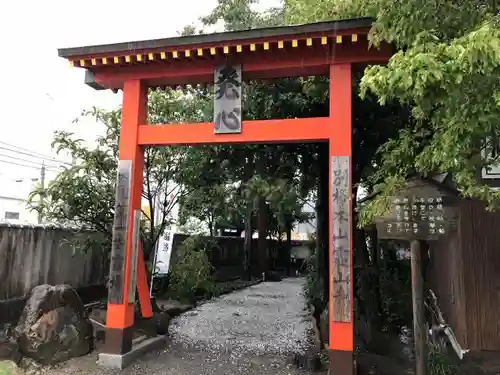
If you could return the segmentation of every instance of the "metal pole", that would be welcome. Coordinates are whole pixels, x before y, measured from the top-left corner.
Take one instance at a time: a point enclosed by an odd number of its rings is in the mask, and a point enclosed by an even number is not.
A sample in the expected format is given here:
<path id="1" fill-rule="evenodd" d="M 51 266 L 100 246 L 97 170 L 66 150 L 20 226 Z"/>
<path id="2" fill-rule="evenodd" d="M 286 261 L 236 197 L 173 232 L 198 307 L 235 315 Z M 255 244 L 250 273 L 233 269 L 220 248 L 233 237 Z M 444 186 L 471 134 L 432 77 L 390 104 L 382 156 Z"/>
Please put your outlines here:
<path id="1" fill-rule="evenodd" d="M 162 212 L 160 207 L 163 203 L 165 196 L 164 192 L 160 191 L 157 196 L 154 206 L 150 208 L 154 213 L 155 220 L 159 220 L 156 222 L 162 222 L 163 218 Z M 153 296 L 153 284 L 156 272 L 157 255 L 159 250 L 159 245 L 160 241 L 163 236 L 163 233 L 161 233 L 155 245 L 155 248 L 153 261 L 150 282 L 150 298 L 154 297 Z"/>
<path id="2" fill-rule="evenodd" d="M 414 328 L 413 332 L 415 349 L 416 375 L 427 375 L 427 333 L 425 317 L 424 288 L 424 281 L 422 271 L 422 262 L 421 245 L 419 240 L 414 240 L 410 242 L 411 254 L 412 293 L 413 307 L 413 316 Z"/>
<path id="3" fill-rule="evenodd" d="M 46 162 L 42 161 L 41 172 L 40 178 L 41 184 L 42 194 L 44 194 L 45 184 L 45 178 L 46 170 L 45 163 Z M 41 224 L 43 219 L 42 214 L 43 213 L 39 212 L 38 219 L 38 224 Z M 43 200 L 43 195 L 39 198 L 42 200 Z"/>
<path id="4" fill-rule="evenodd" d="M 150 298 L 154 297 L 153 296 L 153 283 L 156 271 L 157 254 L 159 249 L 159 240 L 158 240 L 155 247 L 154 257 L 152 267 L 150 282 Z"/>

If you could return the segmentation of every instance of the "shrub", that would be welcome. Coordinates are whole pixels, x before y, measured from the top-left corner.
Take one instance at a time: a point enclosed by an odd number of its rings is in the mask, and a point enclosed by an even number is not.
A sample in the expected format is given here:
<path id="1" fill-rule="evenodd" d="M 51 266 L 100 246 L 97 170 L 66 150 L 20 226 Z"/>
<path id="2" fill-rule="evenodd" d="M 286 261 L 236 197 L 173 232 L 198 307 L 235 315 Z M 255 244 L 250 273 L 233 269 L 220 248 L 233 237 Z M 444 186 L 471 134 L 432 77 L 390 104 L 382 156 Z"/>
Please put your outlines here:
<path id="1" fill-rule="evenodd" d="M 434 343 L 430 342 L 428 346 L 428 353 L 429 355 L 428 359 L 429 375 L 457 375 L 461 374 L 460 369 L 455 358 L 452 357 L 452 353 L 447 352 L 446 346 L 440 343 Z"/>
<path id="2" fill-rule="evenodd" d="M 213 239 L 209 239 L 198 236 L 192 236 L 184 240 L 179 249 L 179 253 L 177 261 L 173 264 L 170 273 L 170 281 L 169 288 L 171 293 L 176 297 L 181 300 L 192 302 L 196 301 L 197 297 L 202 297 L 209 298 L 213 293 L 215 288 L 212 276 L 213 268 L 209 260 L 208 254 L 217 245 Z"/>

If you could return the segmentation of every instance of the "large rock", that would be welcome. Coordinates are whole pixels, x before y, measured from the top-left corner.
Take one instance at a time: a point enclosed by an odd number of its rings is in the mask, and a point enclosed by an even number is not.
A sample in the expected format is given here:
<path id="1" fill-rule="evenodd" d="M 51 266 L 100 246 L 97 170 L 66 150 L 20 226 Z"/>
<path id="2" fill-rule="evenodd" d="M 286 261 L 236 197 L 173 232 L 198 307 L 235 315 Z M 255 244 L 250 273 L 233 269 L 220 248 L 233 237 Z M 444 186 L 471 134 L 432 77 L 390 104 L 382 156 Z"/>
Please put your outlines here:
<path id="1" fill-rule="evenodd" d="M 16 329 L 17 343 L 22 354 L 44 364 L 52 364 L 67 360 L 71 358 L 87 354 L 93 349 L 93 330 L 90 322 L 86 315 L 83 304 L 75 290 L 67 285 L 52 286 L 48 285 L 42 285 L 36 287 L 32 290 Z"/>

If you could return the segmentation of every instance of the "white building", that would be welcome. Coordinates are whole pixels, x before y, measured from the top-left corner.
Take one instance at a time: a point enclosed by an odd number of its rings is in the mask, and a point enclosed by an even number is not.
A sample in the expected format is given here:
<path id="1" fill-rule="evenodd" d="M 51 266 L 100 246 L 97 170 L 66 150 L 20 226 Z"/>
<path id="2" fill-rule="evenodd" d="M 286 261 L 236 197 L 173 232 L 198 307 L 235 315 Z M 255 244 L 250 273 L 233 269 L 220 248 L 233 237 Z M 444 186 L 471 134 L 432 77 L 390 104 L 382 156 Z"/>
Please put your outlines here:
<path id="1" fill-rule="evenodd" d="M 38 215 L 36 212 L 29 210 L 27 203 L 30 192 L 32 191 L 38 182 L 38 178 L 30 178 L 26 177 L 18 179 L 5 176 L 0 176 L 0 222 L 7 222 L 17 224 L 34 224 L 38 223 Z"/>

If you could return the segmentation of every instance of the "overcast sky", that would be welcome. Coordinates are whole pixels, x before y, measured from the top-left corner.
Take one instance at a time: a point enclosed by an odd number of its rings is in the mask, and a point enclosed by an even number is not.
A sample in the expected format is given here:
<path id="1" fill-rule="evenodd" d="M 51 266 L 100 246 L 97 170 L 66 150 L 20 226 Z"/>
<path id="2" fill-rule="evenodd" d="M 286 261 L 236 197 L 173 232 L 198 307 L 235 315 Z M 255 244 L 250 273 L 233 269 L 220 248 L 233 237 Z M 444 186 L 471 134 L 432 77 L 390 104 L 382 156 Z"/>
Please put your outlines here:
<path id="1" fill-rule="evenodd" d="M 120 104 L 122 95 L 95 91 L 83 84 L 84 69 L 70 68 L 65 60 L 57 57 L 57 48 L 160 38 L 173 36 L 186 25 L 195 22 L 215 6 L 217 0 L 143 0 L 139 1 L 111 0 L 62 1 L 17 0 L 0 2 L 0 36 L 1 42 L 0 67 L 2 88 L 0 95 L 0 121 L 1 131 L 0 141 L 46 155 L 53 155 L 50 146 L 54 131 L 62 129 L 72 131 L 86 139 L 93 139 L 99 132 L 100 126 L 91 121 L 72 124 L 72 120 L 80 114 L 81 110 L 95 106 L 113 108 Z M 40 174 L 37 170 L 0 162 L 0 176 L 23 177 Z M 0 143 L 0 160 L 15 160 L 1 155 L 15 155 L 5 150 L 6 144 Z M 261 0 L 261 7 L 274 6 L 279 0 Z M 17 158 L 34 159 L 18 153 Z"/>

